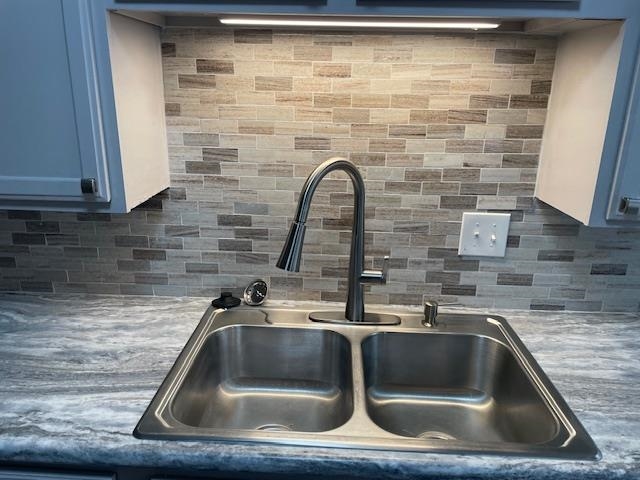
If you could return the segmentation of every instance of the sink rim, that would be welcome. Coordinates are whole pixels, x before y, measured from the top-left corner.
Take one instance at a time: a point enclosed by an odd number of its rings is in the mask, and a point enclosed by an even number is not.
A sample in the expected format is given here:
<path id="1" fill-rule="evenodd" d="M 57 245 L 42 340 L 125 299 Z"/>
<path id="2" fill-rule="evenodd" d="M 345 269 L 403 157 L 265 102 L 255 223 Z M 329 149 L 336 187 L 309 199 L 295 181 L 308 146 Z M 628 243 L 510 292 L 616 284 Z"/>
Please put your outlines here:
<path id="1" fill-rule="evenodd" d="M 422 315 L 411 312 L 396 312 L 402 318 L 399 326 L 366 326 L 316 323 L 309 320 L 308 313 L 319 308 L 242 307 L 229 310 L 208 308 L 133 431 L 135 438 L 169 440 L 253 442 L 306 446 L 373 449 L 380 450 L 443 453 L 541 457 L 546 458 L 584 460 L 599 460 L 601 455 L 596 445 L 554 386 L 504 318 L 496 315 L 462 314 L 441 314 L 439 327 L 426 329 L 421 323 Z M 417 439 L 395 435 L 377 426 L 367 415 L 364 399 L 366 394 L 358 384 L 363 385 L 361 342 L 373 334 L 393 332 L 433 335 L 469 334 L 470 326 L 476 329 L 470 334 L 484 336 L 504 345 L 516 358 L 519 366 L 534 384 L 537 391 L 548 400 L 554 414 L 569 434 L 567 440 L 560 443 L 529 444 L 504 442 L 473 442 L 454 440 L 441 441 Z M 191 427 L 176 420 L 168 407 L 206 339 L 214 332 L 232 325 L 250 325 L 263 328 L 277 328 L 286 327 L 328 330 L 345 337 L 351 343 L 352 365 L 353 410 L 350 418 L 338 428 L 321 432 L 279 431 Z M 349 429 L 364 418 L 371 424 L 356 433 Z M 224 318 L 224 312 L 232 312 L 229 319 Z M 501 338 L 496 338 L 496 332 L 500 332 Z"/>

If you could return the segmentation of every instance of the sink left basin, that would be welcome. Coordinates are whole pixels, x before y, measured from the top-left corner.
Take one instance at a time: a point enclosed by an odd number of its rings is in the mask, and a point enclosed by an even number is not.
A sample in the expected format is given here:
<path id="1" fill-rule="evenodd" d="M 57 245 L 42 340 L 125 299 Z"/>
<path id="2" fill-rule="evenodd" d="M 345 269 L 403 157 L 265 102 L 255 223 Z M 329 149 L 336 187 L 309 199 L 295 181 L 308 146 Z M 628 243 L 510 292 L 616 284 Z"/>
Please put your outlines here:
<path id="1" fill-rule="evenodd" d="M 168 406 L 170 414 L 182 424 L 196 428 L 315 432 L 331 430 L 345 423 L 353 412 L 353 397 L 351 391 L 351 356 L 349 342 L 342 336 L 332 331 L 258 326 L 236 325 L 218 330 L 207 336 L 185 377 Z"/>

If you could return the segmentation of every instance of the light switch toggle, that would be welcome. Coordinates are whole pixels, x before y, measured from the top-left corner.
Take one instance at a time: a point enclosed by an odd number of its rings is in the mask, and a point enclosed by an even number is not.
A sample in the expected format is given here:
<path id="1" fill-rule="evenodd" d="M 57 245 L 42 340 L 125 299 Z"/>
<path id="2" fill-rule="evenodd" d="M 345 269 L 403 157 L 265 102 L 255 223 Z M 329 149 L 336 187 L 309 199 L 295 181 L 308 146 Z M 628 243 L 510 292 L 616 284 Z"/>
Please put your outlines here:
<path id="1" fill-rule="evenodd" d="M 483 213 L 467 212 L 463 216 L 458 255 L 475 256 L 504 257 L 506 252 L 506 248 L 510 219 L 510 214 Z"/>

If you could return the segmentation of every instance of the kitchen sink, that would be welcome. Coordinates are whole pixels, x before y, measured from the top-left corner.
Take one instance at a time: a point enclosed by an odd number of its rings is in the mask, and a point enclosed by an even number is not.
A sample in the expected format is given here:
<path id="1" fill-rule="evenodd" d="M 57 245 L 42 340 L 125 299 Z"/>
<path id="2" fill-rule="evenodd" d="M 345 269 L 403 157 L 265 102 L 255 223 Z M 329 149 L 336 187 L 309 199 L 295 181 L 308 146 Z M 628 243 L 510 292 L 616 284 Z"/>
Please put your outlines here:
<path id="1" fill-rule="evenodd" d="M 400 320 L 398 325 L 329 324 L 311 321 L 308 314 L 318 309 L 243 307 L 226 310 L 209 308 L 133 432 L 136 437 L 156 439 L 244 441 L 338 447 L 433 452 L 495 454 L 596 460 L 600 454 L 590 437 L 504 318 L 491 315 L 440 314 L 436 326 L 425 327 L 423 315 L 411 312 L 392 311 Z"/>

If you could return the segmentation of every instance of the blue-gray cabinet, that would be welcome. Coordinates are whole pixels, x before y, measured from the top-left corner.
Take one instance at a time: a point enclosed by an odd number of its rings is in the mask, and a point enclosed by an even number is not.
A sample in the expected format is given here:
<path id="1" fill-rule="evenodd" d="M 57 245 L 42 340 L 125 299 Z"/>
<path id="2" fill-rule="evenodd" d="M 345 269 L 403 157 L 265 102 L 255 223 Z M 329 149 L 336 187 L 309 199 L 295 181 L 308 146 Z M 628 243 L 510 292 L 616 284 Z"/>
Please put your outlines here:
<path id="1" fill-rule="evenodd" d="M 159 33 L 156 27 L 93 8 L 92 2 L 85 0 L 3 0 L 0 5 L 0 96 L 0 144 L 2 151 L 0 166 L 0 208 L 117 212 L 124 212 L 168 186 L 168 165 L 166 138 L 164 127 Z M 128 70 L 130 60 L 119 54 L 120 38 L 134 35 L 137 44 L 132 47 L 134 57 L 144 56 L 149 71 L 134 67 L 125 77 L 135 77 L 156 86 L 141 94 L 155 97 L 153 111 L 143 111 L 145 107 L 123 105 L 119 116 L 119 102 L 127 102 L 136 78 L 124 78 L 118 84 L 114 76 L 115 72 Z M 139 145 L 127 138 L 128 123 L 132 120 L 146 122 L 153 131 L 150 136 L 142 136 L 149 145 Z M 159 173 L 151 180 L 138 171 L 150 168 Z M 160 144 L 151 145 L 150 138 Z"/>

